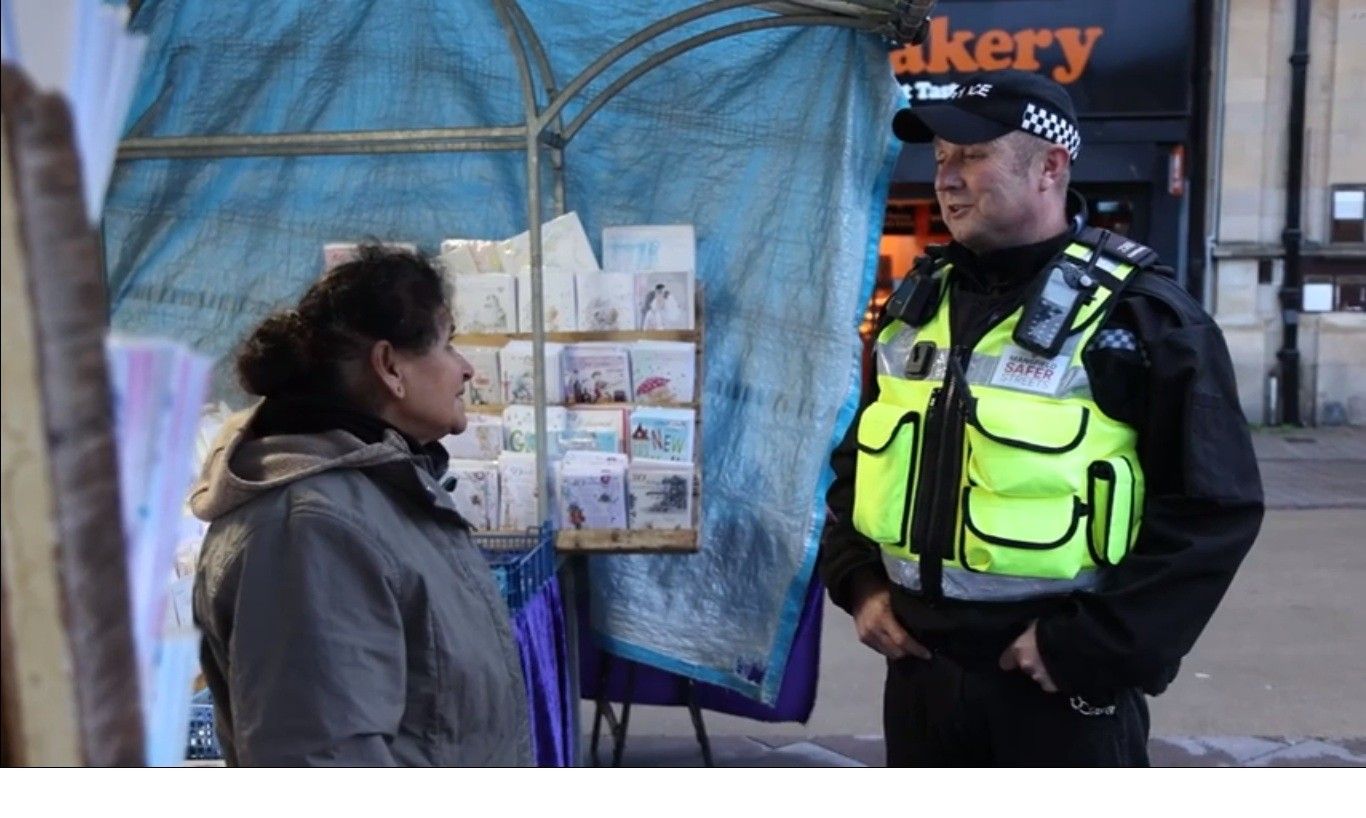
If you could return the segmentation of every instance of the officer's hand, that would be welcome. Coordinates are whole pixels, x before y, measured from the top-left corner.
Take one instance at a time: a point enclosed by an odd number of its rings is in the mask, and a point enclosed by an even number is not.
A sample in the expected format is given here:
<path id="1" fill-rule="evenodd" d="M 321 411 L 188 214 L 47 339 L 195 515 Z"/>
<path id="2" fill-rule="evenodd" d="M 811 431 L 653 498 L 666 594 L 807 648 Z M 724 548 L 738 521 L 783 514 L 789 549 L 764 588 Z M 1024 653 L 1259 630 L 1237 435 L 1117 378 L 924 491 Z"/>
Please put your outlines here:
<path id="1" fill-rule="evenodd" d="M 891 606 L 890 587 L 885 580 L 875 581 L 869 580 L 855 590 L 855 599 L 853 607 L 856 631 L 861 642 L 891 659 L 899 659 L 909 654 L 927 660 L 931 658 L 931 652 L 920 644 L 902 627 L 893 614 Z"/>
<path id="2" fill-rule="evenodd" d="M 1018 669 L 1039 684 L 1046 693 L 1057 693 L 1058 689 L 1048 672 L 1037 645 L 1036 622 L 1031 622 L 1027 629 L 1004 651 L 999 660 L 1000 669 L 1008 671 Z"/>

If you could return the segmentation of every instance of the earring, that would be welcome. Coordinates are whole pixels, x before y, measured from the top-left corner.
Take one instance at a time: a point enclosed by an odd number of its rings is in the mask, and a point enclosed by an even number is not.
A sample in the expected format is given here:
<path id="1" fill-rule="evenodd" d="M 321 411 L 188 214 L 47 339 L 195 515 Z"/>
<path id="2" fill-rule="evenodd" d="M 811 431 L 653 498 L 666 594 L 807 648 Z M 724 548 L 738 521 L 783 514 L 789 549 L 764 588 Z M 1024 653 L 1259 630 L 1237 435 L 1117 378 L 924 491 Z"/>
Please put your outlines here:
<path id="1" fill-rule="evenodd" d="M 397 387 L 397 397 L 400 399 L 404 399 L 406 394 L 406 390 L 401 386 Z"/>

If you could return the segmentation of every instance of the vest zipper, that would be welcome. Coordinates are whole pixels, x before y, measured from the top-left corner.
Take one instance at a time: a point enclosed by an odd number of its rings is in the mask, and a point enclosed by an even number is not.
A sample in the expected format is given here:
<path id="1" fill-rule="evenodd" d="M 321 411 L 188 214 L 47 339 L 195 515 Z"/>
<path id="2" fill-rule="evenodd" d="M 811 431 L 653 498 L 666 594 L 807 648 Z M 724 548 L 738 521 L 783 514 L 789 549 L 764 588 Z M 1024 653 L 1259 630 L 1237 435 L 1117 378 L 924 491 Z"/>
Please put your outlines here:
<path id="1" fill-rule="evenodd" d="M 943 386 L 933 392 L 927 412 L 925 449 L 917 479 L 921 491 L 916 500 L 911 536 L 911 550 L 918 553 L 921 591 L 926 598 L 936 600 L 942 597 L 942 564 L 945 558 L 952 559 L 959 484 L 961 480 L 963 438 L 968 400 L 964 361 L 970 350 L 955 345 L 948 352 L 949 357 Z"/>

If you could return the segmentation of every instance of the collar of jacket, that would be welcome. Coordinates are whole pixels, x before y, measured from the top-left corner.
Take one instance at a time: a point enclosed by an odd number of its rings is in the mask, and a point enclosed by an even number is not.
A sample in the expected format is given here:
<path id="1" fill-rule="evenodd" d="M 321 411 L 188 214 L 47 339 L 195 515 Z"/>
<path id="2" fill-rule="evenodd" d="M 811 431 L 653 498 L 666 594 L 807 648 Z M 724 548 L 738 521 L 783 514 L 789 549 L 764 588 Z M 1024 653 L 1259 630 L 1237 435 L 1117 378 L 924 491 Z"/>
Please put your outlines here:
<path id="1" fill-rule="evenodd" d="M 995 295 L 1019 288 L 1029 283 L 1046 263 L 1063 250 L 1074 235 L 1072 230 L 1068 229 L 1048 239 L 1036 243 L 1000 249 L 978 254 L 955 241 L 950 243 L 945 250 L 945 258 L 953 264 L 958 286 L 973 292 Z"/>
<path id="2" fill-rule="evenodd" d="M 439 442 L 423 444 L 372 413 L 353 408 L 338 400 L 325 397 L 283 397 L 263 399 L 258 406 L 249 424 L 249 434 L 254 437 L 282 434 L 311 434 L 339 430 L 349 433 L 368 445 L 386 441 L 390 433 L 396 433 L 419 466 L 425 469 L 438 479 L 444 475 L 448 465 L 449 455 Z"/>
<path id="3" fill-rule="evenodd" d="M 442 473 L 444 473 L 446 451 L 438 444 L 429 444 L 420 452 L 413 452 L 407 438 L 395 429 L 390 428 L 384 433 L 383 444 L 411 452 L 411 457 L 377 464 L 363 469 L 370 475 L 423 506 L 450 513 L 463 526 L 468 528 L 468 524 L 459 513 L 449 492 L 443 489 L 425 452 L 431 445 L 441 449 Z"/>
<path id="4" fill-rule="evenodd" d="M 395 429 L 385 429 L 377 440 L 368 444 L 351 432 L 336 428 L 318 432 L 274 434 L 262 437 L 252 432 L 252 423 L 259 404 L 226 418 L 203 464 L 201 475 L 190 495 L 190 506 L 196 517 L 210 523 L 258 495 L 319 473 L 336 469 L 359 469 L 427 506 L 456 513 L 452 499 L 439 485 L 429 460 L 414 450 L 407 439 Z"/>

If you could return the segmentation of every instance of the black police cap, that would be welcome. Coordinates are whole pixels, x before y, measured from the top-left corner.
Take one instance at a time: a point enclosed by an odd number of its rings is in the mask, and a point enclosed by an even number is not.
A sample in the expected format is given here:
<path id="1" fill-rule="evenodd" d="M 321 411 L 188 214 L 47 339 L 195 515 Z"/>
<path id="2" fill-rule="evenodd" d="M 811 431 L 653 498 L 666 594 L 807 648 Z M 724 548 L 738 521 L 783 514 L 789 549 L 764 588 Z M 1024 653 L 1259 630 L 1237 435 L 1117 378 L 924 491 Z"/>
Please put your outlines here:
<path id="1" fill-rule="evenodd" d="M 1076 114 L 1070 97 L 1060 84 L 1039 74 L 1016 70 L 975 73 L 959 85 L 951 99 L 938 103 L 925 103 L 898 111 L 893 121 L 894 134 L 903 141 L 913 143 L 930 142 L 936 136 L 954 144 L 967 145 L 990 141 L 1015 130 L 1030 133 L 1065 147 L 1074 161 L 1078 158 L 1081 143 Z"/>

